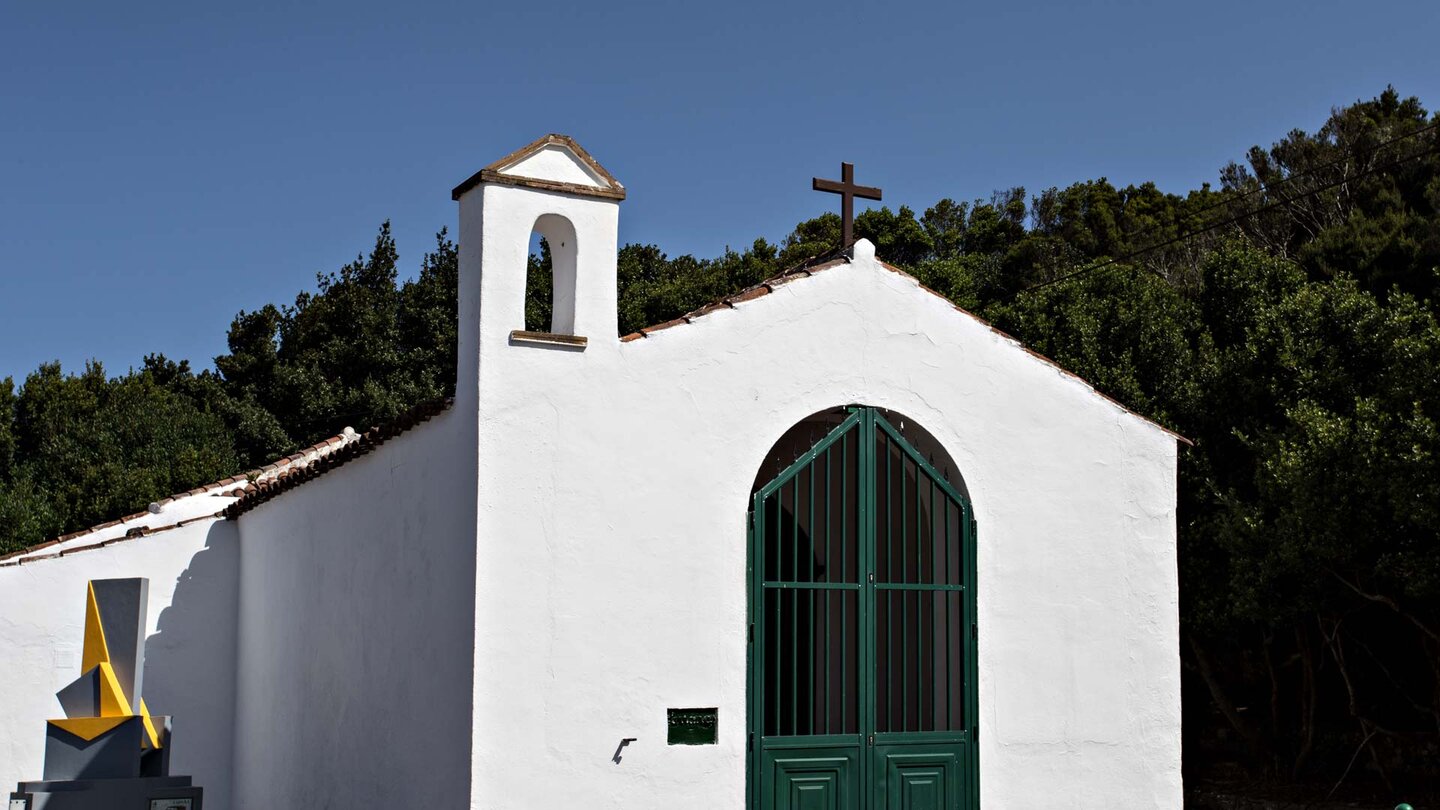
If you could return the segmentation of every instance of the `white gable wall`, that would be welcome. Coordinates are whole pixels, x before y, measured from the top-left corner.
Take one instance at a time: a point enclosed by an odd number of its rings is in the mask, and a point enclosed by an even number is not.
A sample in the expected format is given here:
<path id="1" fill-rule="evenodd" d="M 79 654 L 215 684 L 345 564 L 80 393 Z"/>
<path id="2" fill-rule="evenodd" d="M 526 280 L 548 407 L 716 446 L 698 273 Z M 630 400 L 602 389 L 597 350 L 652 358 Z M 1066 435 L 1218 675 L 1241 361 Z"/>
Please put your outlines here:
<path id="1" fill-rule="evenodd" d="M 204 521 L 149 537 L 0 570 L 0 638 L 14 682 L 0 696 L 0 779 L 35 778 L 41 767 L 43 720 L 59 711 L 52 693 L 77 675 L 85 579 L 148 575 L 151 601 L 147 703 L 176 717 L 175 773 L 191 773 L 207 790 L 207 807 L 338 806 L 719 808 L 744 806 L 746 723 L 746 508 L 757 469 L 776 438 L 810 413 L 862 403 L 901 412 L 935 437 L 957 464 L 978 516 L 979 739 L 983 807 L 1181 807 L 1174 439 L 873 260 L 862 243 L 858 260 L 779 287 L 775 292 L 627 344 L 615 338 L 616 201 L 486 183 L 461 196 L 460 367 L 455 406 L 442 416 L 232 521 Z M 576 234 L 575 332 L 590 339 L 584 351 L 514 343 L 509 331 L 522 327 L 525 257 L 530 231 L 543 215 L 564 216 Z M 666 708 L 719 706 L 719 745 L 666 747 Z M 564 166 L 534 165 L 540 180 L 556 180 Z"/>
<path id="2" fill-rule="evenodd" d="M 870 258 L 783 286 L 765 297 L 623 345 L 610 333 L 592 333 L 585 352 L 512 345 L 488 338 L 480 344 L 479 482 L 473 807 L 741 807 L 745 798 L 746 616 L 746 511 L 750 486 L 767 449 L 787 428 L 813 412 L 853 402 L 905 413 L 938 438 L 958 464 L 972 497 L 979 525 L 980 751 L 982 806 L 1180 807 L 1180 712 L 1175 537 L 1176 441 Z M 665 746 L 666 707 L 719 706 L 721 739 L 716 747 Z M 487 198 L 486 239 L 504 232 Z M 610 757 L 624 737 L 637 738 L 614 764 Z"/>
<path id="3" fill-rule="evenodd" d="M 600 177 L 568 149 L 561 144 L 550 144 L 539 149 L 514 163 L 500 168 L 503 173 L 599 188 L 609 188 L 610 184 Z"/>

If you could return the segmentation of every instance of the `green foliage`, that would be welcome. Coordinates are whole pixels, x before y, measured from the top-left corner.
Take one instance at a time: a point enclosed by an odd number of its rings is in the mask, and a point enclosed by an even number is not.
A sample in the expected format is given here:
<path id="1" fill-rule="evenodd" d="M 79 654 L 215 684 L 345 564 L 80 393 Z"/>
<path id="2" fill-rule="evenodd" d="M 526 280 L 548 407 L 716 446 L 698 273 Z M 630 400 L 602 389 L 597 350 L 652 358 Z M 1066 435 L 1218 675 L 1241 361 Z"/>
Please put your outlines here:
<path id="1" fill-rule="evenodd" d="M 387 222 L 382 225 L 369 257 L 362 256 L 334 273 L 317 275 L 317 293 L 301 292 L 292 307 L 269 307 L 236 316 L 229 333 L 229 353 L 214 359 L 222 391 L 235 403 L 227 415 L 241 433 L 240 448 L 247 464 L 258 464 L 276 452 L 317 441 L 348 425 L 361 429 L 397 415 L 414 404 L 454 392 L 456 329 L 457 249 L 442 230 L 433 251 L 424 257 L 418 278 L 396 286 L 398 253 Z"/>
<path id="2" fill-rule="evenodd" d="M 1396 293 L 1385 303 L 1343 276 L 1330 284 L 1307 283 L 1263 312 L 1243 342 L 1226 353 L 1227 376 L 1248 378 L 1268 417 L 1236 430 L 1236 440 L 1254 460 L 1253 491 L 1247 492 L 1246 509 L 1266 531 L 1260 537 L 1247 532 L 1235 537 L 1234 557 L 1254 563 L 1236 567 L 1234 588 L 1255 621 L 1276 621 L 1299 612 L 1332 609 L 1353 595 L 1337 588 L 1337 579 L 1403 600 L 1433 605 L 1440 601 L 1440 448 L 1435 427 L 1440 414 L 1440 325 L 1433 314 L 1408 295 Z"/>
<path id="3" fill-rule="evenodd" d="M 1331 776 L 1364 750 L 1367 763 L 1353 769 L 1383 781 L 1440 777 L 1424 767 L 1426 746 L 1440 745 L 1440 184 L 1440 140 L 1421 104 L 1391 90 L 1336 111 L 1316 133 L 1297 131 L 1221 170 L 1220 183 L 1177 196 L 1146 183 L 1119 188 L 1102 178 L 1031 194 L 1015 187 L 969 203 L 943 198 L 918 216 L 909 207 L 871 209 L 857 216 L 856 233 L 925 285 L 1089 380 L 1098 390 L 1196 440 L 1181 453 L 1178 536 L 1187 687 L 1186 756 L 1238 756 L 1272 776 Z M 455 388 L 457 249 L 442 230 L 415 280 L 397 283 L 398 250 L 386 223 L 369 251 L 285 305 L 238 313 L 213 373 L 151 355 L 140 370 L 111 379 L 95 364 L 74 376 L 44 365 L 19 385 L 0 381 L 0 552 L 137 509 L 156 498 L 254 466 L 351 425 L 361 429 Z M 778 243 L 762 239 L 714 258 L 668 256 L 656 245 L 626 244 L 618 255 L 620 334 L 665 322 L 840 247 L 840 220 L 828 213 L 800 223 Z M 549 248 L 544 242 L 529 262 L 524 324 L 531 330 L 548 330 L 552 292 Z"/>
<path id="4" fill-rule="evenodd" d="M 1313 135 L 1297 129 L 1269 149 L 1251 148 L 1246 165 L 1230 164 L 1221 175 L 1227 189 L 1253 191 L 1261 186 L 1270 189 L 1256 197 L 1257 202 L 1285 204 L 1265 214 L 1245 220 L 1244 231 L 1254 242 L 1276 255 L 1294 258 L 1313 278 L 1333 278 L 1343 274 L 1354 276 L 1365 289 L 1384 294 L 1394 287 L 1434 301 L 1439 278 L 1432 270 L 1440 266 L 1440 233 L 1435 225 L 1440 208 L 1440 155 L 1434 130 L 1421 137 L 1406 138 L 1432 122 L 1417 98 L 1402 99 L 1392 87 L 1378 97 L 1339 110 Z"/>
<path id="5" fill-rule="evenodd" d="M 9 548 L 23 547 L 78 525 L 88 525 L 143 509 L 149 502 L 231 473 L 238 464 L 228 429 L 220 417 L 196 401 L 162 384 L 148 369 L 109 379 L 98 364 L 91 364 L 79 375 L 65 375 L 58 364 L 44 364 L 27 378 L 17 394 L 11 396 L 9 380 L 0 390 L 11 403 L 9 421 L 3 433 L 10 435 L 13 452 L 0 493 L 0 533 Z"/>
<path id="6" fill-rule="evenodd" d="M 1187 414 L 1198 393 L 1194 370 L 1195 343 L 1201 330 L 1196 305 L 1172 286 L 1155 277 L 1126 267 L 1111 266 L 1077 278 L 1071 283 L 1049 286 L 986 310 L 999 328 L 1023 338 L 1029 345 L 1132 408 L 1166 424 L 1176 424 Z"/>
<path id="7" fill-rule="evenodd" d="M 525 329 L 529 331 L 544 332 L 551 331 L 553 290 L 552 260 L 548 243 L 542 238 L 540 242 L 540 254 L 529 254 L 527 261 L 527 280 L 524 317 Z"/>
<path id="8" fill-rule="evenodd" d="M 13 378 L 7 377 L 0 381 L 0 481 L 8 480 L 12 476 L 16 455 L 17 438 L 15 434 L 15 419 L 16 397 Z"/>

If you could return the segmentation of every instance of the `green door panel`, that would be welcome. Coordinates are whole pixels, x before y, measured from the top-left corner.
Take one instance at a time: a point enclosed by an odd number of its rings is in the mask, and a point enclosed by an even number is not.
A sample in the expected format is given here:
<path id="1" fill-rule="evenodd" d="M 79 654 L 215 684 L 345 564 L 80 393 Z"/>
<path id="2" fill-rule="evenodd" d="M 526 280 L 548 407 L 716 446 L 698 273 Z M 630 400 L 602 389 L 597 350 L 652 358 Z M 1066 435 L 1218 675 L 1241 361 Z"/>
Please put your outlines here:
<path id="1" fill-rule="evenodd" d="M 771 750 L 765 753 L 762 780 L 763 806 L 777 810 L 860 810 L 862 798 L 860 780 L 861 765 L 858 746 L 847 748 L 802 748 Z"/>
<path id="2" fill-rule="evenodd" d="M 874 810 L 960 810 L 964 793 L 961 764 L 963 744 L 938 745 L 908 744 L 875 747 Z"/>

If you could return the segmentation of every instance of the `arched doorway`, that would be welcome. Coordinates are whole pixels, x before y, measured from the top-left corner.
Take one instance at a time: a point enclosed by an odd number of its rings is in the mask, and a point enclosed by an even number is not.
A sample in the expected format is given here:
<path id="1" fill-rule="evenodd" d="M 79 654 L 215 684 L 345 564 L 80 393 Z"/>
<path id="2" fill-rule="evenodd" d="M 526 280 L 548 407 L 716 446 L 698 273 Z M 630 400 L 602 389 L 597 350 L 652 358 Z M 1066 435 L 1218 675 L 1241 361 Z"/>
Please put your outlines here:
<path id="1" fill-rule="evenodd" d="M 978 807 L 974 517 L 953 464 L 930 436 L 894 414 L 870 407 L 855 406 L 813 416 L 786 434 L 771 453 L 775 472 L 758 476 L 751 504 L 749 567 L 749 789 L 751 810 L 971 810 Z"/>

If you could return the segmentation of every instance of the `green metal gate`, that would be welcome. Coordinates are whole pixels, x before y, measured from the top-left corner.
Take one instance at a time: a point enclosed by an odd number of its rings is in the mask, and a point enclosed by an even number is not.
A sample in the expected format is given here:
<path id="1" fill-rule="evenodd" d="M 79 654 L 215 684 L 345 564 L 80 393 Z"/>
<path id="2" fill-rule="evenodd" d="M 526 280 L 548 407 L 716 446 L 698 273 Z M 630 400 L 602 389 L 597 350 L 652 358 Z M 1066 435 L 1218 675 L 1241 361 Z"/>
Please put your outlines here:
<path id="1" fill-rule="evenodd" d="M 751 810 L 973 810 L 978 807 L 974 521 L 969 502 L 874 408 L 854 407 L 837 427 L 754 495 L 750 524 L 749 787 Z"/>

